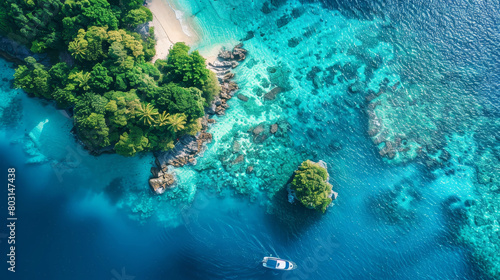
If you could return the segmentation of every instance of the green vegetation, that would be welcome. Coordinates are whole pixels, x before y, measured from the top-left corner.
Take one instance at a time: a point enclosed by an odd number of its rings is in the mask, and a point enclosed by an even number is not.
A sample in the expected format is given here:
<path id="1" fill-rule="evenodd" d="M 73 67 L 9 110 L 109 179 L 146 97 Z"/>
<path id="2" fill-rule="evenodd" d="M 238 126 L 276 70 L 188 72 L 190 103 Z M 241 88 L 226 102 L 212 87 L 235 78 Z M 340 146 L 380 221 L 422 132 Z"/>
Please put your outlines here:
<path id="1" fill-rule="evenodd" d="M 195 135 L 201 128 L 200 118 L 204 116 L 204 107 L 221 90 L 216 78 L 206 67 L 204 58 L 196 51 L 189 53 L 189 47 L 183 43 L 175 43 L 166 60 L 158 60 L 153 64 L 149 62 L 155 53 L 155 42 L 152 30 L 147 34 L 141 34 L 131 31 L 140 24 L 152 20 L 152 13 L 142 5 L 143 1 L 89 0 L 22 0 L 8 0 L 0 4 L 0 32 L 27 45 L 33 52 L 47 52 L 54 57 L 63 52 L 69 53 L 73 59 L 59 62 L 50 67 L 43 66 L 30 56 L 25 60 L 26 64 L 18 67 L 15 74 L 15 86 L 24 90 L 31 96 L 54 100 L 58 108 L 72 110 L 77 134 L 86 147 L 95 152 L 114 149 L 119 155 L 132 156 L 141 151 L 167 150 L 173 147 L 175 139 L 185 134 Z M 21 36 L 13 35 L 20 32 L 14 30 L 21 30 Z"/>
<path id="2" fill-rule="evenodd" d="M 327 170 L 318 164 L 306 159 L 300 166 L 298 170 L 295 173 L 291 184 L 291 188 L 295 193 L 298 200 L 306 207 L 320 211 L 325 212 L 327 207 L 332 201 L 331 197 L 332 185 L 327 182 L 328 175 Z"/>
<path id="3" fill-rule="evenodd" d="M 121 28 L 134 28 L 138 25 L 152 20 L 152 14 L 148 9 L 142 6 L 143 1 L 136 0 L 122 1 L 112 0 L 108 1 L 104 0 L 4 0 L 0 5 L 0 33 L 8 35 L 17 41 L 26 44 L 34 52 L 39 53 L 52 50 L 62 51 L 66 50 L 68 44 L 81 29 L 87 29 L 92 26 L 106 27 L 110 30 L 117 30 Z"/>

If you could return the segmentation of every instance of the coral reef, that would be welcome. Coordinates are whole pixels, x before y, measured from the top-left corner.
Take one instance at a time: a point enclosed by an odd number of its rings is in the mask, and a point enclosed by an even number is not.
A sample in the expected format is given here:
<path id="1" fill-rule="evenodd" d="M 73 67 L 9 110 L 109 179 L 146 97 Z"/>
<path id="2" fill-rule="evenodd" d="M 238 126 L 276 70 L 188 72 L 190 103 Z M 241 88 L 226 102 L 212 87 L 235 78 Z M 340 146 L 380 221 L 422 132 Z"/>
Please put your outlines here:
<path id="1" fill-rule="evenodd" d="M 289 176 L 298 164 L 303 155 L 293 149 L 294 145 L 288 135 L 290 124 L 284 120 L 280 119 L 273 123 L 265 122 L 250 126 L 236 126 L 220 140 L 224 143 L 229 143 L 218 153 L 216 162 L 207 158 L 200 159 L 200 165 L 195 168 L 200 171 L 208 169 L 209 177 L 213 178 L 217 190 L 222 191 L 223 186 L 230 186 L 235 189 L 237 193 L 250 195 L 253 199 L 261 192 L 271 199 L 277 191 L 284 188 Z M 220 164 L 221 169 L 215 168 Z"/>
<path id="2" fill-rule="evenodd" d="M 391 49 L 390 53 L 397 56 L 395 67 L 391 73 L 382 67 L 368 73 L 373 76 L 366 84 L 364 90 L 357 81 L 348 89 L 352 92 L 364 92 L 367 104 L 366 111 L 368 118 L 368 134 L 379 151 L 379 154 L 391 163 L 402 163 L 410 161 L 420 156 L 426 161 L 446 144 L 445 137 L 454 131 L 467 129 L 471 126 L 471 122 L 478 114 L 482 107 L 476 103 L 473 95 L 466 91 L 468 84 L 476 79 L 472 71 L 471 77 L 449 76 L 448 68 L 436 63 L 440 60 L 437 53 L 430 51 L 425 54 L 429 57 L 416 59 L 412 56 L 398 55 L 399 49 Z M 356 49 L 351 51 L 369 64 L 369 60 Z"/>
<path id="3" fill-rule="evenodd" d="M 395 225 L 405 225 L 414 222 L 416 217 L 418 204 L 423 198 L 420 191 L 415 183 L 409 179 L 406 179 L 396 184 L 390 189 L 384 191 L 373 197 L 369 203 L 370 211 L 379 219 L 385 223 Z"/>
<path id="4" fill-rule="evenodd" d="M 481 266 L 487 274 L 493 278 L 497 278 L 500 273 L 500 226 L 498 222 L 500 219 L 500 144 L 500 120 L 486 118 L 477 122 L 480 124 L 474 137 L 479 148 L 473 155 L 473 162 L 476 168 L 477 180 L 474 185 L 477 195 L 475 200 L 465 202 L 468 210 L 465 224 L 460 227 L 458 236 L 459 240 L 470 246 L 474 256 L 479 262 Z"/>

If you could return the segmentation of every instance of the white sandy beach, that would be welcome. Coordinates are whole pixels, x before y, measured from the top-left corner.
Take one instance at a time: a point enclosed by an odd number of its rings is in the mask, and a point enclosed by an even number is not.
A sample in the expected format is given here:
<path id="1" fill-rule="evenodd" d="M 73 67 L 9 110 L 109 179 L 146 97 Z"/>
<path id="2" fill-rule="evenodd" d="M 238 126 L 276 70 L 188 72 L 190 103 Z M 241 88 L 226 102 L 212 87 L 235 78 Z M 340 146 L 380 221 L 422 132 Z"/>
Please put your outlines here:
<path id="1" fill-rule="evenodd" d="M 153 62 L 157 59 L 165 59 L 172 45 L 177 42 L 183 42 L 192 47 L 199 39 L 192 27 L 185 23 L 184 22 L 184 27 L 180 20 L 176 17 L 176 13 L 171 4 L 166 0 L 151 0 L 148 7 L 153 14 L 153 20 L 152 22 L 155 29 L 155 35 L 157 43 L 156 48 L 156 54 L 153 58 Z"/>

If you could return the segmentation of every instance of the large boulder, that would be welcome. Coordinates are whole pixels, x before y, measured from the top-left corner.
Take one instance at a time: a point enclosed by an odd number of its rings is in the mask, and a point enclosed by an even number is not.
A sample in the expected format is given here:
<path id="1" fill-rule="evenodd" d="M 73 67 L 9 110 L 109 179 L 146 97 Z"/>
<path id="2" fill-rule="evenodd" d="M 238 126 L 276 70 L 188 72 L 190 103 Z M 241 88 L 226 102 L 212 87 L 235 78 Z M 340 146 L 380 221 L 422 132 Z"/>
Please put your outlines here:
<path id="1" fill-rule="evenodd" d="M 244 60 L 246 57 L 247 50 L 243 49 L 241 43 L 234 48 L 232 52 L 232 56 L 235 60 L 240 61 Z"/>
<path id="2" fill-rule="evenodd" d="M 174 187 L 175 179 L 173 175 L 168 173 L 164 173 L 161 177 L 157 178 L 151 178 L 149 181 L 150 186 L 153 190 L 155 193 L 159 194 L 163 193 L 166 189 L 170 189 Z"/>
<path id="3" fill-rule="evenodd" d="M 252 130 L 252 132 L 254 136 L 258 136 L 260 133 L 264 131 L 264 124 L 260 124 Z"/>
<path id="4" fill-rule="evenodd" d="M 242 94 L 239 94 L 237 95 L 238 99 L 239 99 L 245 102 L 246 102 L 250 99 L 248 97 Z"/>

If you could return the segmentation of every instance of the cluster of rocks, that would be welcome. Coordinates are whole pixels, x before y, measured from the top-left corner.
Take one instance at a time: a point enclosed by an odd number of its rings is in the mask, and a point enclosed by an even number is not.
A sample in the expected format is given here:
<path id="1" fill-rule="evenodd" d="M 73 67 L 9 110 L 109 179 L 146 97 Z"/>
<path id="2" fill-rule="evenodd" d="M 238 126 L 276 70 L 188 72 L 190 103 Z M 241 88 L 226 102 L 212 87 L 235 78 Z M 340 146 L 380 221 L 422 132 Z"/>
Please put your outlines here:
<path id="1" fill-rule="evenodd" d="M 250 174 L 254 173 L 258 160 L 255 159 L 265 154 L 255 151 L 267 148 L 254 146 L 263 144 L 271 137 L 278 139 L 287 137 L 287 133 L 290 129 L 290 124 L 284 120 L 280 120 L 275 123 L 267 123 L 263 122 L 255 126 L 250 127 L 245 135 L 241 135 L 234 138 L 231 147 L 227 151 L 223 152 L 219 159 L 226 170 L 226 171 L 243 172 Z M 249 141 L 242 140 L 247 138 Z M 242 142 L 246 143 L 244 147 Z"/>
<path id="2" fill-rule="evenodd" d="M 272 124 L 265 123 L 265 122 L 261 123 L 254 127 L 249 128 L 247 132 L 252 136 L 253 143 L 258 144 L 262 143 L 271 136 L 280 137 L 284 137 L 291 128 L 290 124 L 284 120 L 280 120 L 276 123 Z"/>
<path id="3" fill-rule="evenodd" d="M 247 51 L 243 48 L 243 44 L 241 43 L 237 45 L 231 51 L 224 49 L 222 49 L 219 53 L 218 57 L 224 61 L 243 61 L 246 57 L 246 55 Z"/>
<path id="4" fill-rule="evenodd" d="M 208 125 L 216 121 L 205 116 L 202 120 L 202 130 L 195 136 L 189 135 L 185 135 L 180 138 L 175 145 L 174 148 L 168 151 L 155 153 L 156 161 L 155 160 L 156 167 L 151 167 L 151 172 L 153 176 L 149 181 L 151 188 L 157 193 L 161 194 L 167 189 L 174 188 L 175 178 L 169 171 L 169 166 L 174 167 L 180 167 L 189 164 L 196 164 L 196 160 L 195 156 L 204 150 L 206 143 L 210 143 L 212 140 L 212 134 L 207 133 Z"/>
<path id="5" fill-rule="evenodd" d="M 373 143 L 377 146 L 379 155 L 394 162 L 404 162 L 419 157 L 424 165 L 431 171 L 440 168 L 444 168 L 449 164 L 450 154 L 443 148 L 445 144 L 440 133 L 444 133 L 444 128 L 436 129 L 437 125 L 442 125 L 417 106 L 417 103 L 426 102 L 417 95 L 421 93 L 411 94 L 414 92 L 411 86 L 402 87 L 400 81 L 389 86 L 390 80 L 386 78 L 379 85 L 379 90 L 376 92 L 369 89 L 365 98 L 367 102 L 366 111 L 368 119 L 368 134 L 371 138 Z M 353 84 L 348 89 L 349 93 L 359 91 L 359 85 Z M 446 170 L 447 174 L 455 171 L 451 170 Z M 381 111 L 379 106 L 384 108 Z"/>
<path id="6" fill-rule="evenodd" d="M 246 57 L 247 51 L 242 48 L 243 44 L 239 44 L 230 51 L 225 49 L 220 50 L 216 61 L 208 63 L 209 68 L 216 73 L 219 82 L 221 86 L 221 91 L 219 95 L 214 98 L 214 100 L 208 108 L 206 108 L 206 113 L 209 115 L 224 115 L 227 108 L 229 108 L 227 101 L 233 97 L 238 87 L 236 83 L 232 80 L 234 77 L 234 73 L 230 71 L 239 65 L 239 61 L 243 61 Z M 248 101 L 248 97 L 241 94 L 237 97 L 244 102 Z"/>

